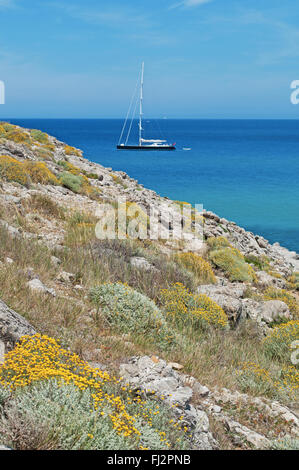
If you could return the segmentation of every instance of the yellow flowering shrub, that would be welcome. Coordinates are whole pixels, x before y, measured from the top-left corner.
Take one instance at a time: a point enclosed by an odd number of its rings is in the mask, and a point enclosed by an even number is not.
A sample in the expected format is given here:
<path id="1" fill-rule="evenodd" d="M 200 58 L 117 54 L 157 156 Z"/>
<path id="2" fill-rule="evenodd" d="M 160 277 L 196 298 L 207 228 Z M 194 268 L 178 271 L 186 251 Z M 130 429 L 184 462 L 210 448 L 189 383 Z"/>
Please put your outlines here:
<path id="1" fill-rule="evenodd" d="M 59 182 L 55 175 L 53 174 L 43 162 L 21 162 L 9 156 L 1 155 L 0 158 L 0 176 L 5 179 L 9 181 L 14 181 L 24 185 L 31 181 L 35 183 L 48 184 L 59 184 Z"/>
<path id="2" fill-rule="evenodd" d="M 110 395 L 105 392 L 105 383 L 117 383 L 116 377 L 112 377 L 106 372 L 99 369 L 94 369 L 76 355 L 60 347 L 54 339 L 37 334 L 33 336 L 24 336 L 14 350 L 8 353 L 5 358 L 5 363 L 0 369 L 0 382 L 3 387 L 13 390 L 30 385 L 37 381 L 46 380 L 54 377 L 63 383 L 67 384 L 72 383 L 82 391 L 88 388 L 93 390 L 94 405 L 95 409 L 101 408 L 110 410 L 110 417 L 113 423 L 114 429 L 119 433 L 123 433 L 127 436 L 132 435 L 141 435 L 134 425 L 135 418 L 126 412 L 125 405 L 119 396 Z"/>
<path id="3" fill-rule="evenodd" d="M 214 327 L 227 328 L 229 325 L 227 316 L 221 307 L 204 294 L 192 294 L 182 283 L 177 283 L 167 289 L 162 289 L 161 293 L 163 305 L 168 318 L 173 321 L 182 325 L 191 323 L 194 327 L 203 328 L 209 325 Z"/>
<path id="4" fill-rule="evenodd" d="M 82 155 L 82 153 L 77 149 L 71 146 L 67 145 L 65 145 L 64 150 L 66 155 L 74 155 L 78 157 L 81 157 Z"/>
<path id="5" fill-rule="evenodd" d="M 264 345 L 265 349 L 270 356 L 276 358 L 290 362 L 292 353 L 299 349 L 299 320 L 294 320 L 286 323 L 282 323 L 271 330 L 264 340 Z"/>
<path id="6" fill-rule="evenodd" d="M 289 399 L 296 400 L 298 399 L 299 385 L 299 369 L 293 366 L 286 366 L 279 370 L 275 375 L 254 362 L 247 362 L 242 364 L 238 380 L 244 391 L 255 388 L 258 394 L 265 394 L 273 398 L 282 397 Z"/>
<path id="7" fill-rule="evenodd" d="M 180 253 L 175 256 L 175 260 L 184 266 L 185 268 L 194 273 L 198 281 L 202 284 L 208 284 L 216 282 L 216 278 L 209 262 L 206 261 L 201 257 L 193 253 Z"/>
<path id="8" fill-rule="evenodd" d="M 15 129 L 6 133 L 4 137 L 7 139 L 12 141 L 16 143 L 22 143 L 20 144 L 27 143 L 31 143 L 31 140 L 29 134 L 24 132 L 21 130 L 17 128 L 15 128 Z"/>
<path id="9" fill-rule="evenodd" d="M 254 269 L 246 262 L 244 257 L 240 251 L 230 246 L 227 246 L 222 248 L 214 249 L 209 253 L 209 257 L 212 262 L 218 267 L 225 271 L 231 281 L 253 282 L 257 282 L 257 278 Z"/>
<path id="10" fill-rule="evenodd" d="M 59 183 L 58 179 L 56 177 L 48 168 L 43 162 L 26 162 L 23 164 L 26 172 L 30 177 L 31 181 L 35 183 L 48 184 L 58 185 Z"/>
<path id="11" fill-rule="evenodd" d="M 280 300 L 284 302 L 288 305 L 290 312 L 297 318 L 299 318 L 299 306 L 294 297 L 287 290 L 274 288 L 275 287 L 269 287 L 265 290 L 264 295 L 264 299 L 267 300 Z"/>
<path id="12" fill-rule="evenodd" d="M 142 446 L 147 448 L 162 449 L 173 448 L 177 438 L 184 445 L 184 436 L 181 428 L 177 423 L 171 424 L 174 420 L 169 420 L 170 410 L 159 405 L 155 398 L 146 398 L 140 392 L 136 394 L 123 382 L 105 371 L 92 367 L 73 353 L 61 347 L 54 339 L 44 335 L 37 334 L 32 336 L 25 336 L 21 338 L 15 349 L 5 355 L 5 362 L 0 368 L 0 387 L 10 391 L 12 400 L 15 396 L 15 407 L 20 403 L 19 412 L 30 409 L 32 414 L 40 419 L 41 413 L 46 421 L 52 421 L 52 425 L 49 429 L 50 435 L 56 433 L 54 442 L 60 442 L 61 448 L 75 448 L 78 444 L 80 448 L 108 448 L 114 440 L 117 446 L 134 449 Z M 103 427 L 109 435 L 108 443 L 101 430 Z M 82 422 L 77 412 L 78 407 L 82 415 Z M 72 443 L 74 432 L 76 437 Z M 16 442 L 20 439 L 15 435 Z M 116 439 L 121 436 L 122 441 Z M 24 416 L 26 422 L 26 412 Z"/>
<path id="13" fill-rule="evenodd" d="M 299 290 L 299 272 L 294 272 L 288 279 L 288 284 L 289 288 L 295 290 Z"/>
<path id="14" fill-rule="evenodd" d="M 14 181 L 24 185 L 28 183 L 29 179 L 23 164 L 19 161 L 12 157 L 4 155 L 0 155 L 0 177 L 5 179 L 8 181 Z"/>

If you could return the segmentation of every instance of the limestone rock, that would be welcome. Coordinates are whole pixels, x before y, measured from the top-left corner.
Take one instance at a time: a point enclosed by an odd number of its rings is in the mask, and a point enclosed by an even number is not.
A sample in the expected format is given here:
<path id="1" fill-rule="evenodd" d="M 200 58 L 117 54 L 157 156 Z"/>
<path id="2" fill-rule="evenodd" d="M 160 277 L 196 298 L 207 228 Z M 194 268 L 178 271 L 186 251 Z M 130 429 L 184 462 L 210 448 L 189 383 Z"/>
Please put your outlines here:
<path id="1" fill-rule="evenodd" d="M 61 271 L 58 276 L 57 279 L 59 281 L 63 283 L 70 283 L 74 282 L 75 278 L 75 276 L 74 274 L 63 271 Z"/>
<path id="2" fill-rule="evenodd" d="M 203 410 L 195 408 L 190 402 L 193 395 L 192 388 L 184 384 L 184 376 L 180 376 L 172 367 L 163 360 L 154 361 L 151 357 L 146 356 L 131 358 L 129 363 L 121 364 L 120 369 L 120 373 L 124 381 L 133 389 L 137 391 L 142 391 L 147 394 L 153 393 L 169 404 L 174 405 L 173 412 L 183 425 L 187 427 L 192 436 L 192 447 L 195 449 L 209 450 L 217 448 L 217 443 L 210 432 L 209 425 L 209 419 L 207 415 Z"/>
<path id="3" fill-rule="evenodd" d="M 4 349 L 6 351 L 12 349 L 21 336 L 28 335 L 32 335 L 36 333 L 35 329 L 30 325 L 30 323 L 17 313 L 8 307 L 4 302 L 0 300 L 0 342 L 2 346 L 2 354 Z"/>
<path id="4" fill-rule="evenodd" d="M 51 288 L 46 287 L 38 278 L 33 278 L 35 279 L 30 280 L 27 284 L 30 289 L 30 290 L 44 294 L 49 294 L 55 297 L 56 295 L 55 290 Z"/>
<path id="5" fill-rule="evenodd" d="M 51 256 L 51 263 L 52 261 L 53 265 L 58 266 L 62 263 L 61 259 L 55 256 Z"/>
<path id="6" fill-rule="evenodd" d="M 139 269 L 142 269 L 146 271 L 158 271 L 156 267 L 149 262 L 146 258 L 140 257 L 134 257 L 130 258 L 130 264 L 135 267 Z"/>

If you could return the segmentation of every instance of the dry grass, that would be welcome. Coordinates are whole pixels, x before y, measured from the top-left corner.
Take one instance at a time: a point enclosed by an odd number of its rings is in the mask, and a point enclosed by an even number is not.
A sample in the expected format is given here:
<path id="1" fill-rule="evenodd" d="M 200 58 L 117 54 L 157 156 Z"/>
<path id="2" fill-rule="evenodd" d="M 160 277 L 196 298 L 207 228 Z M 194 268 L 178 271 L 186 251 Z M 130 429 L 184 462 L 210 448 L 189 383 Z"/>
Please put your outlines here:
<path id="1" fill-rule="evenodd" d="M 184 372 L 193 375 L 202 383 L 210 387 L 226 387 L 233 390 L 240 389 L 237 376 L 242 363 L 250 360 L 275 373 L 280 370 L 281 364 L 265 355 L 264 347 L 253 323 L 242 324 L 236 330 L 222 331 L 211 329 L 202 332 L 186 326 L 178 329 L 184 341 L 174 349 L 164 352 L 155 344 L 142 334 L 130 334 L 124 336 L 114 331 L 104 322 L 97 322 L 94 314 L 93 307 L 86 295 L 91 287 L 106 282 L 124 282 L 161 305 L 161 288 L 167 288 L 175 282 L 181 282 L 193 292 L 196 284 L 193 275 L 161 253 L 158 247 L 146 241 L 131 241 L 127 240 L 101 241 L 95 239 L 94 232 L 95 219 L 91 216 L 79 213 L 66 217 L 63 210 L 48 197 L 36 195 L 32 197 L 27 210 L 32 210 L 58 221 L 66 228 L 66 248 L 64 252 L 54 253 L 41 244 L 32 240 L 12 239 L 4 228 L 0 228 L 1 260 L 7 256 L 15 260 L 13 265 L 3 265 L 0 271 L 0 294 L 2 299 L 31 322 L 39 331 L 61 340 L 64 346 L 69 346 L 80 355 L 89 359 L 111 364 L 117 364 L 129 356 L 137 354 L 158 355 L 169 361 L 175 361 L 184 365 Z M 30 266 L 46 286 L 53 287 L 57 292 L 57 297 L 33 294 L 26 285 L 28 280 L 26 272 Z M 83 287 L 82 291 L 75 292 L 72 285 L 61 286 L 55 281 L 60 269 L 74 274 L 77 282 Z M 153 271 L 140 270 L 129 263 L 131 256 L 143 256 L 155 267 Z M 0 210 L 2 218 L 17 217 L 14 209 L 3 206 Z M 57 254 L 62 262 L 60 267 L 54 266 L 51 261 L 52 254 Z M 257 395 L 257 390 L 253 389 L 249 392 Z"/>

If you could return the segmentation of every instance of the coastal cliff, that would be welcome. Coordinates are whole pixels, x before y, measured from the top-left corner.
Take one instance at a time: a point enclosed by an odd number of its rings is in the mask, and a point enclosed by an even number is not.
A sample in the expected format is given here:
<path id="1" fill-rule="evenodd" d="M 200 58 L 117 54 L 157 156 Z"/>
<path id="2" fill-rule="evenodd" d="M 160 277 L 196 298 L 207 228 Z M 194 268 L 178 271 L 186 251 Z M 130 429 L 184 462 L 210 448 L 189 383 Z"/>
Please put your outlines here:
<path id="1" fill-rule="evenodd" d="M 299 422 L 298 394 L 299 286 L 299 256 L 276 243 L 272 245 L 266 240 L 209 211 L 198 212 L 186 203 L 165 198 L 146 188 L 123 172 L 110 169 L 85 159 L 81 151 L 38 130 L 25 129 L 6 123 L 0 123 L 0 362 L 4 363 L 0 371 L 0 443 L 15 449 L 56 448 L 76 449 L 227 449 L 298 448 Z M 103 210 L 110 207 L 109 215 L 119 222 L 119 207 L 126 213 L 125 233 L 122 238 L 101 239 L 97 234 L 98 223 L 107 215 Z M 136 214 L 144 236 L 129 236 Z M 154 226 L 149 218 L 155 213 Z M 152 236 L 158 226 L 158 236 Z"/>

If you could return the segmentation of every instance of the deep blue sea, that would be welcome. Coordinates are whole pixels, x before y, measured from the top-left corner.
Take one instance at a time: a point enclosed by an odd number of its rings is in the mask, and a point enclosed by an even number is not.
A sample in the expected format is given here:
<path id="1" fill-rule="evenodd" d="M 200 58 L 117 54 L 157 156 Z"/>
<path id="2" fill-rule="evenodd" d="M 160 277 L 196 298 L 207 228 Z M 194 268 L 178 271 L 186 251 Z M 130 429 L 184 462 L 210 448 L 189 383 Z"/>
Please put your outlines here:
<path id="1" fill-rule="evenodd" d="M 75 120 L 10 119 L 12 123 L 27 127 L 40 129 L 74 146 L 81 148 L 88 159 L 117 170 L 123 170 L 146 186 L 169 198 L 199 204 L 251 231 L 262 235 L 272 242 L 279 241 L 282 245 L 299 252 L 299 120 L 149 120 L 144 122 L 147 138 L 166 138 L 177 144 L 177 150 L 173 152 L 151 152 L 117 151 L 116 148 L 123 122 L 116 119 Z M 133 126 L 132 141 L 137 141 L 137 126 L 134 121 Z M 182 148 L 192 148 L 188 152 Z"/>

